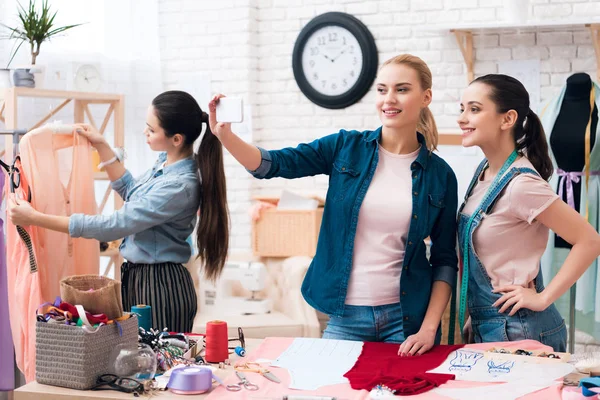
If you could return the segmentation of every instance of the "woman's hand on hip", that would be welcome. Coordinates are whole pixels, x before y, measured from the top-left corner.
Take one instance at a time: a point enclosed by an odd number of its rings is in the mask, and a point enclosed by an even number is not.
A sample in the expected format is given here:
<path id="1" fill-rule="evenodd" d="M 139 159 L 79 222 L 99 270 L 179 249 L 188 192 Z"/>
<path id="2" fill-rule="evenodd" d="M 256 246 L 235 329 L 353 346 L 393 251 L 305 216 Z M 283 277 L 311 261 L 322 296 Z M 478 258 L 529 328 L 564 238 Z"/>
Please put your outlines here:
<path id="1" fill-rule="evenodd" d="M 416 354 L 420 355 L 423 354 L 432 348 L 434 344 L 436 334 L 436 330 L 425 330 L 421 329 L 415 334 L 408 337 L 400 346 L 398 353 L 398 355 L 403 356 L 411 356 Z"/>
<path id="2" fill-rule="evenodd" d="M 493 305 L 495 307 L 500 307 L 499 312 L 504 314 L 512 305 L 512 309 L 508 315 L 513 316 L 519 309 L 526 308 L 535 311 L 544 311 L 549 305 L 545 297 L 542 293 L 538 293 L 534 288 L 527 288 L 517 285 L 509 285 L 492 290 L 495 293 L 504 293 Z"/>
<path id="3" fill-rule="evenodd" d="M 213 97 L 209 103 L 209 123 L 211 131 L 220 140 L 222 136 L 228 134 L 226 133 L 231 133 L 231 123 L 217 122 L 216 115 L 216 109 L 220 99 L 227 96 L 222 94 L 218 94 Z"/>
<path id="4" fill-rule="evenodd" d="M 9 199 L 8 205 L 8 209 L 7 213 L 9 218 L 14 225 L 25 226 L 36 225 L 36 217 L 38 213 L 31 205 L 30 203 L 24 200 L 18 200 L 14 197 Z"/>
<path id="5" fill-rule="evenodd" d="M 84 137 L 89 141 L 92 146 L 96 147 L 99 145 L 107 143 L 105 137 L 101 134 L 92 126 L 88 124 L 75 124 L 76 132 L 80 135 Z"/>

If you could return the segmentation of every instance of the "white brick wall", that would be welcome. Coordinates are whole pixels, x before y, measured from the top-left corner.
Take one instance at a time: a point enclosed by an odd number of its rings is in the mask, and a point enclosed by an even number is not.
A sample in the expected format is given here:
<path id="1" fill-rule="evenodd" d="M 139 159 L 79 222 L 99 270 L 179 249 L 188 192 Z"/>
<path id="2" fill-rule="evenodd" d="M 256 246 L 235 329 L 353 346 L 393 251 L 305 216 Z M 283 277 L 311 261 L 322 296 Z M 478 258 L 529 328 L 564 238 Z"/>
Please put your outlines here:
<path id="1" fill-rule="evenodd" d="M 312 18 L 326 11 L 341 11 L 351 13 L 363 21 L 374 35 L 379 51 L 380 62 L 399 53 L 410 52 L 423 58 L 429 65 L 434 75 L 434 99 L 432 109 L 441 128 L 454 129 L 457 106 L 462 90 L 466 85 L 466 69 L 455 40 L 450 34 L 434 34 L 417 31 L 423 24 L 446 23 L 478 23 L 503 19 L 502 0 L 312 0 L 221 0 L 217 2 L 192 0 L 160 0 L 161 57 L 166 87 L 175 82 L 179 73 L 196 69 L 208 73 L 212 78 L 211 91 L 241 96 L 252 106 L 253 142 L 268 148 L 276 148 L 314 139 L 343 128 L 367 129 L 377 127 L 379 122 L 374 112 L 374 93 L 369 93 L 358 103 L 344 110 L 327 110 L 312 104 L 300 92 L 294 80 L 291 65 L 291 53 L 299 31 Z M 475 75 L 498 72 L 497 62 L 503 60 L 539 58 L 541 62 L 541 101 L 549 99 L 564 83 L 565 79 L 574 72 L 585 71 L 595 78 L 596 65 L 589 32 L 568 27 L 552 31 L 496 32 L 482 30 L 475 32 Z M 249 248 L 250 223 L 246 211 L 253 193 L 278 193 L 282 188 L 326 191 L 327 177 L 313 177 L 290 181 L 279 179 L 260 181 L 252 179 L 228 155 L 227 168 L 234 248 Z M 530 0 L 530 20 L 556 20 L 562 22 L 571 18 L 600 18 L 600 0 Z M 453 165 L 459 179 L 459 191 L 464 190 L 474 165 L 480 158 L 480 152 L 456 148 L 443 148 L 439 153 Z"/>

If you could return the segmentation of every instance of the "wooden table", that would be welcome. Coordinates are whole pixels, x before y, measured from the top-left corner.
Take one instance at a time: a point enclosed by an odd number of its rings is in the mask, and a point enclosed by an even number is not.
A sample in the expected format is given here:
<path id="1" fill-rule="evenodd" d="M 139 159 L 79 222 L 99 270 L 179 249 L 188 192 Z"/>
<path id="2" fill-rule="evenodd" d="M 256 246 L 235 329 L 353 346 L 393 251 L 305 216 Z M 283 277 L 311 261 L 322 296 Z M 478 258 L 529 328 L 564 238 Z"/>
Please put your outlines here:
<path id="1" fill-rule="evenodd" d="M 63 400 L 134 399 L 133 395 L 116 391 L 81 391 L 44 385 L 34 382 L 17 389 L 14 393 L 14 400 Z M 251 359 L 258 358 L 274 359 L 291 344 L 292 338 L 268 338 L 263 341 L 262 339 L 247 339 L 247 350 Z M 350 400 L 365 400 L 369 397 L 367 391 L 352 390 L 348 384 L 337 384 L 323 387 L 315 391 L 297 391 L 299 395 L 303 394 L 337 396 Z M 580 389 L 572 388 L 562 388 L 558 386 L 553 386 L 544 390 L 528 394 L 522 398 L 530 400 L 553 400 L 563 398 L 561 392 L 566 391 L 580 393 Z M 255 380 L 263 379 L 260 383 L 261 388 L 268 396 L 282 391 L 282 386 L 288 387 L 291 378 L 287 374 L 277 373 L 284 385 L 280 386 L 263 378 L 254 377 Z M 235 400 L 252 398 L 251 393 L 226 392 L 223 388 L 213 386 L 212 398 Z M 158 391 L 149 398 L 160 400 L 182 400 L 186 396 L 176 395 L 168 391 Z M 449 400 L 449 398 L 433 392 L 427 392 L 410 398 L 445 400 Z M 446 385 L 450 388 L 465 388 L 473 386 L 480 386 L 480 384 L 461 381 L 449 381 Z M 216 374 L 224 380 L 237 381 L 231 376 L 234 369 L 230 366 L 222 370 L 217 370 Z M 486 347 L 494 347 L 494 344 L 478 345 L 469 345 L 480 350 Z M 195 399 L 205 399 L 209 394 L 189 396 L 187 397 Z M 523 347 L 522 342 L 516 342 L 511 345 L 515 348 Z M 232 364 L 239 359 L 236 355 L 232 355 Z M 148 399 L 148 396 L 141 396 L 140 399 Z"/>
<path id="2" fill-rule="evenodd" d="M 130 400 L 134 399 L 132 394 L 112 390 L 94 391 L 84 391 L 52 386 L 40 384 L 36 382 L 32 382 L 19 388 L 14 391 L 14 400 L 86 400 L 109 399 L 125 399 Z M 151 397 L 160 400 L 182 400 L 185 396 L 173 394 L 169 391 L 155 391 Z M 256 348 L 262 341 L 262 339 L 246 339 L 246 350 L 249 352 Z M 232 366 L 228 366 L 223 370 L 217 370 L 215 374 L 224 379 L 234 372 Z M 207 397 L 209 393 L 206 394 L 191 396 L 195 399 L 202 399 Z M 234 353 L 231 358 L 231 362 L 234 363 L 240 358 Z M 141 395 L 140 400 L 148 397 Z"/>

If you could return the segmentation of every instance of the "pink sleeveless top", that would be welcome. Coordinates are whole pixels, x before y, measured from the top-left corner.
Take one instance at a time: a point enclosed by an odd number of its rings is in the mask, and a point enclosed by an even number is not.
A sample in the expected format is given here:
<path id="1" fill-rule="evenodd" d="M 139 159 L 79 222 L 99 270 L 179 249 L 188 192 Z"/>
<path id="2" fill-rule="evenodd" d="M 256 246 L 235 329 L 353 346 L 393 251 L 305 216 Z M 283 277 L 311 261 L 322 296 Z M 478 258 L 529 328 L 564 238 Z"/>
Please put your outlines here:
<path id="1" fill-rule="evenodd" d="M 31 251 L 27 246 L 9 219 L 6 223 L 7 241 L 8 291 L 11 327 L 15 348 L 17 364 L 28 382 L 35 380 L 35 332 L 36 310 L 43 302 L 53 302 L 60 293 L 60 280 L 70 275 L 99 274 L 99 244 L 96 240 L 73 239 L 67 234 L 34 227 L 24 227 L 31 239 Z M 31 204 L 36 210 L 51 215 L 68 216 L 74 213 L 97 214 L 97 207 L 94 192 L 91 149 L 88 141 L 74 132 L 70 134 L 54 134 L 47 125 L 27 133 L 19 143 L 21 163 L 19 168 L 21 183 L 13 195 L 10 194 L 10 185 L 6 185 L 8 196 L 19 196 L 21 201 L 26 201 L 28 197 L 27 191 L 31 190 Z M 32 262 L 31 252 L 35 256 L 35 263 Z"/>

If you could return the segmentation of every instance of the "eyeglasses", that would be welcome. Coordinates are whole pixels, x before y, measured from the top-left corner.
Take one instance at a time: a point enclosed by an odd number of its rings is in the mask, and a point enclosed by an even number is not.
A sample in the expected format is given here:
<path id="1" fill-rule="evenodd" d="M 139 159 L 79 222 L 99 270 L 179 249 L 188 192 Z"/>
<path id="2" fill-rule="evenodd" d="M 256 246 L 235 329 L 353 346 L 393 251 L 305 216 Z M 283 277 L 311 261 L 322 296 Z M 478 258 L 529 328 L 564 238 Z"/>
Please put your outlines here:
<path id="1" fill-rule="evenodd" d="M 127 393 L 144 393 L 144 385 L 138 381 L 134 379 L 128 378 L 122 378 L 116 375 L 112 374 L 105 374 L 98 377 L 96 381 L 96 385 L 90 390 L 115 390 Z"/>

